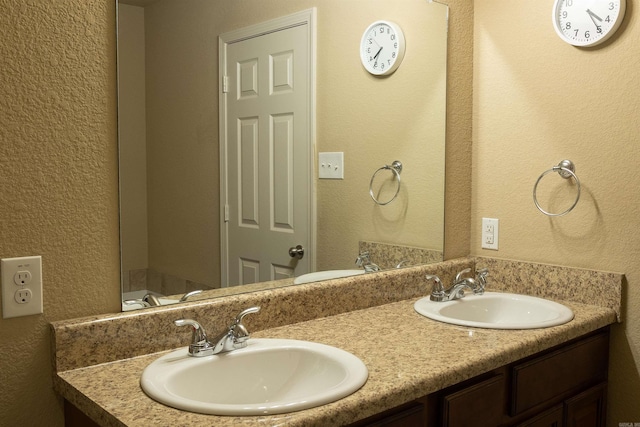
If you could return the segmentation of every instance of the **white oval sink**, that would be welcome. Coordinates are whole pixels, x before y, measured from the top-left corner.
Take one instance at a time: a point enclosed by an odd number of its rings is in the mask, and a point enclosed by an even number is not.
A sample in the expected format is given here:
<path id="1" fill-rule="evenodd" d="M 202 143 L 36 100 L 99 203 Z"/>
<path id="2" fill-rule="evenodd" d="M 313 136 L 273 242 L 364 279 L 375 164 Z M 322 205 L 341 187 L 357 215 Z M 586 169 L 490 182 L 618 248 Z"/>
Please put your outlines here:
<path id="1" fill-rule="evenodd" d="M 154 399 L 169 406 L 188 411 L 207 414 L 228 415 L 256 415 L 284 413 L 307 409 L 329 403 L 350 395 L 361 387 L 368 379 L 368 370 L 362 361 L 351 353 L 331 346 L 305 341 L 273 339 L 255 339 L 251 338 L 247 347 L 222 354 L 202 357 L 189 356 L 185 347 L 160 357 L 144 369 L 141 379 L 141 386 L 145 393 Z"/>
<path id="2" fill-rule="evenodd" d="M 482 295 L 467 294 L 464 298 L 446 302 L 432 302 L 428 296 L 415 302 L 414 307 L 417 312 L 431 319 L 455 325 L 496 329 L 527 329 L 542 328 L 560 325 L 571 321 L 574 316 L 572 310 L 565 306 L 555 302 L 540 298 L 517 294 L 486 292 Z"/>
<path id="3" fill-rule="evenodd" d="M 332 279 L 348 277 L 363 274 L 366 272 L 363 270 L 353 269 L 351 270 L 330 270 L 322 271 L 311 273 L 304 274 L 295 278 L 294 280 L 294 284 L 301 284 Z"/>

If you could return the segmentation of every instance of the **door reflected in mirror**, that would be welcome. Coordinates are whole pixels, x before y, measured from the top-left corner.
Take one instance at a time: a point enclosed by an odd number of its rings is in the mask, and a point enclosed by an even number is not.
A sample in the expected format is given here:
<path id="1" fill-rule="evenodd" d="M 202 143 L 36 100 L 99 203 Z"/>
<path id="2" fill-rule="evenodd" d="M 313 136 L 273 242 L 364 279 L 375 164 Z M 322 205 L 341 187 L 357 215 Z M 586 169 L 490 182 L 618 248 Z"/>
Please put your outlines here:
<path id="1" fill-rule="evenodd" d="M 123 299 L 139 300 L 149 293 L 175 301 L 191 290 L 205 290 L 192 298 L 204 298 L 294 284 L 294 276 L 317 271 L 358 269 L 354 262 L 360 253 L 369 252 L 370 261 L 382 270 L 442 260 L 444 225 L 444 176 L 447 36 L 447 6 L 422 0 L 325 0 L 305 1 L 269 0 L 269 8 L 261 0 L 119 0 L 118 5 L 118 71 L 122 279 Z M 273 95 L 273 86 L 255 77 L 249 56 L 220 65 L 232 36 L 250 27 L 314 8 L 316 16 L 309 22 L 308 78 L 306 124 L 288 110 L 263 113 L 238 110 L 230 122 L 225 97 L 253 97 L 247 88 Z M 380 77 L 368 73 L 361 64 L 359 48 L 362 34 L 372 22 L 385 19 L 400 25 L 407 41 L 403 62 L 392 75 Z M 300 260 L 287 252 L 299 243 L 284 242 L 279 249 L 263 249 L 263 243 L 274 244 L 278 238 L 236 237 L 226 229 L 234 220 L 239 228 L 255 229 L 258 223 L 272 229 L 278 225 L 290 234 L 301 224 L 310 238 L 303 246 L 306 269 L 296 269 Z M 318 153 L 343 153 L 343 179 L 319 179 Z M 284 260 L 260 262 L 254 253 L 229 255 L 229 247 L 241 240 L 261 253 L 277 251 L 287 256 Z M 269 69 L 289 71 L 289 48 L 277 47 L 266 56 Z M 293 155 L 303 151 L 308 170 L 301 180 L 295 173 Z M 403 164 L 400 187 L 393 171 L 375 172 L 398 159 Z M 277 79 L 284 86 L 303 77 L 293 72 Z M 232 73 L 230 87 L 224 88 L 223 72 Z M 385 205 L 377 204 L 370 195 L 370 188 L 378 200 L 396 199 Z M 300 128 L 309 136 L 300 150 Z M 307 214 L 295 211 L 301 203 L 309 208 Z M 138 308 L 146 305 L 137 302 L 122 308 Z M 267 153 L 260 161 L 258 151 Z"/>

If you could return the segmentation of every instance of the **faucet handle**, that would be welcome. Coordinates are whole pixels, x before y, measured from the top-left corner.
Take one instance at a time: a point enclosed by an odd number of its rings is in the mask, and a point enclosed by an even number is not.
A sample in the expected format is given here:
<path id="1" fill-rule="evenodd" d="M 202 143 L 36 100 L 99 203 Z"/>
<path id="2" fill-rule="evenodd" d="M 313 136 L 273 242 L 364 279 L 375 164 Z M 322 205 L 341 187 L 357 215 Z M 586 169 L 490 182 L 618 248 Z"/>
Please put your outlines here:
<path id="1" fill-rule="evenodd" d="M 148 293 L 141 299 L 144 301 L 152 307 L 158 306 L 162 305 L 159 300 L 154 294 Z"/>
<path id="2" fill-rule="evenodd" d="M 355 264 L 360 267 L 369 264 L 370 262 L 369 256 L 370 256 L 368 251 L 364 251 L 366 252 L 361 252 L 356 259 Z"/>
<path id="3" fill-rule="evenodd" d="M 191 343 L 189 346 L 189 355 L 203 355 L 205 350 L 212 348 L 212 344 L 208 341 L 206 333 L 204 329 L 197 321 L 190 319 L 181 319 L 173 321 L 175 325 L 180 327 L 183 326 L 190 326 L 192 329 L 192 336 Z"/>
<path id="4" fill-rule="evenodd" d="M 482 268 L 475 271 L 478 278 L 482 278 L 486 279 L 486 276 L 488 276 L 488 268 Z"/>
<path id="5" fill-rule="evenodd" d="M 250 335 L 246 328 L 242 322 L 244 317 L 249 314 L 256 313 L 260 311 L 260 306 L 255 306 L 246 309 L 237 315 L 233 324 L 229 327 L 229 331 L 233 334 L 234 339 L 236 343 L 241 344 L 245 342 L 250 336 Z"/>
<path id="6" fill-rule="evenodd" d="M 123 301 L 123 304 L 127 306 L 136 305 L 140 305 L 142 309 L 143 308 L 147 308 L 152 306 L 147 302 L 141 299 L 129 299 Z"/>
<path id="7" fill-rule="evenodd" d="M 440 278 L 436 275 L 426 275 L 427 281 L 432 281 L 434 282 L 430 298 L 433 301 L 442 301 L 445 296 L 445 292 L 444 287 Z"/>
<path id="8" fill-rule="evenodd" d="M 485 288 L 487 284 L 488 268 L 481 268 L 483 269 L 476 270 L 476 281 L 478 284 L 477 290 L 473 290 L 476 294 L 480 294 L 484 293 Z"/>

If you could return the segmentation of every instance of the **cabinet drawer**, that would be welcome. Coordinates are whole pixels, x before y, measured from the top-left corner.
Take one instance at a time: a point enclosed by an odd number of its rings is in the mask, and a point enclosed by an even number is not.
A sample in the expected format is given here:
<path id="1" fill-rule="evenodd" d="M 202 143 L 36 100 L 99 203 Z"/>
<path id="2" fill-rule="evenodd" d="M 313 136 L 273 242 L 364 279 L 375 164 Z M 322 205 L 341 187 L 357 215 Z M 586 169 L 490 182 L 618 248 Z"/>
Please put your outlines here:
<path id="1" fill-rule="evenodd" d="M 417 400 L 383 412 L 372 416 L 360 421 L 350 424 L 349 427 L 424 427 L 428 425 L 427 418 L 427 410 L 424 402 Z M 422 399 L 426 402 L 426 398 Z"/>
<path id="2" fill-rule="evenodd" d="M 512 378 L 511 415 L 516 415 L 539 404 L 555 398 L 561 398 L 571 392 L 605 380 L 607 376 L 609 335 L 605 332 L 594 335 L 521 364 L 515 365 L 512 369 Z"/>
<path id="3" fill-rule="evenodd" d="M 407 408 L 392 414 L 387 415 L 376 420 L 363 424 L 369 427 L 422 427 L 426 425 L 426 422 L 424 414 L 424 405 L 417 403 L 416 404 Z"/>

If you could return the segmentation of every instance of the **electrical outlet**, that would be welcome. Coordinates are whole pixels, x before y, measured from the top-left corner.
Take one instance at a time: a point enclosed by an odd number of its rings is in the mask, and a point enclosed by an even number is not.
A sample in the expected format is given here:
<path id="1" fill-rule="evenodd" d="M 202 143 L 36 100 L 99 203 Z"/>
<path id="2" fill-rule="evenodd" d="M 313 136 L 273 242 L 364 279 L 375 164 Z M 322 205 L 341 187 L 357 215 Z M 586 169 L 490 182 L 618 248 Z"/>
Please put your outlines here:
<path id="1" fill-rule="evenodd" d="M 489 218 L 482 218 L 482 248 L 487 249 L 498 250 L 499 219 Z"/>
<path id="2" fill-rule="evenodd" d="M 17 317 L 43 313 L 42 282 L 42 263 L 41 256 L 33 256 L 29 257 L 7 258 L 0 260 L 0 264 L 2 281 L 2 308 L 3 318 Z"/>
<path id="3" fill-rule="evenodd" d="M 24 271 L 18 271 L 14 276 L 14 280 L 15 284 L 19 286 L 28 285 L 30 284 L 32 279 L 32 275 L 30 271 L 26 270 Z"/>

